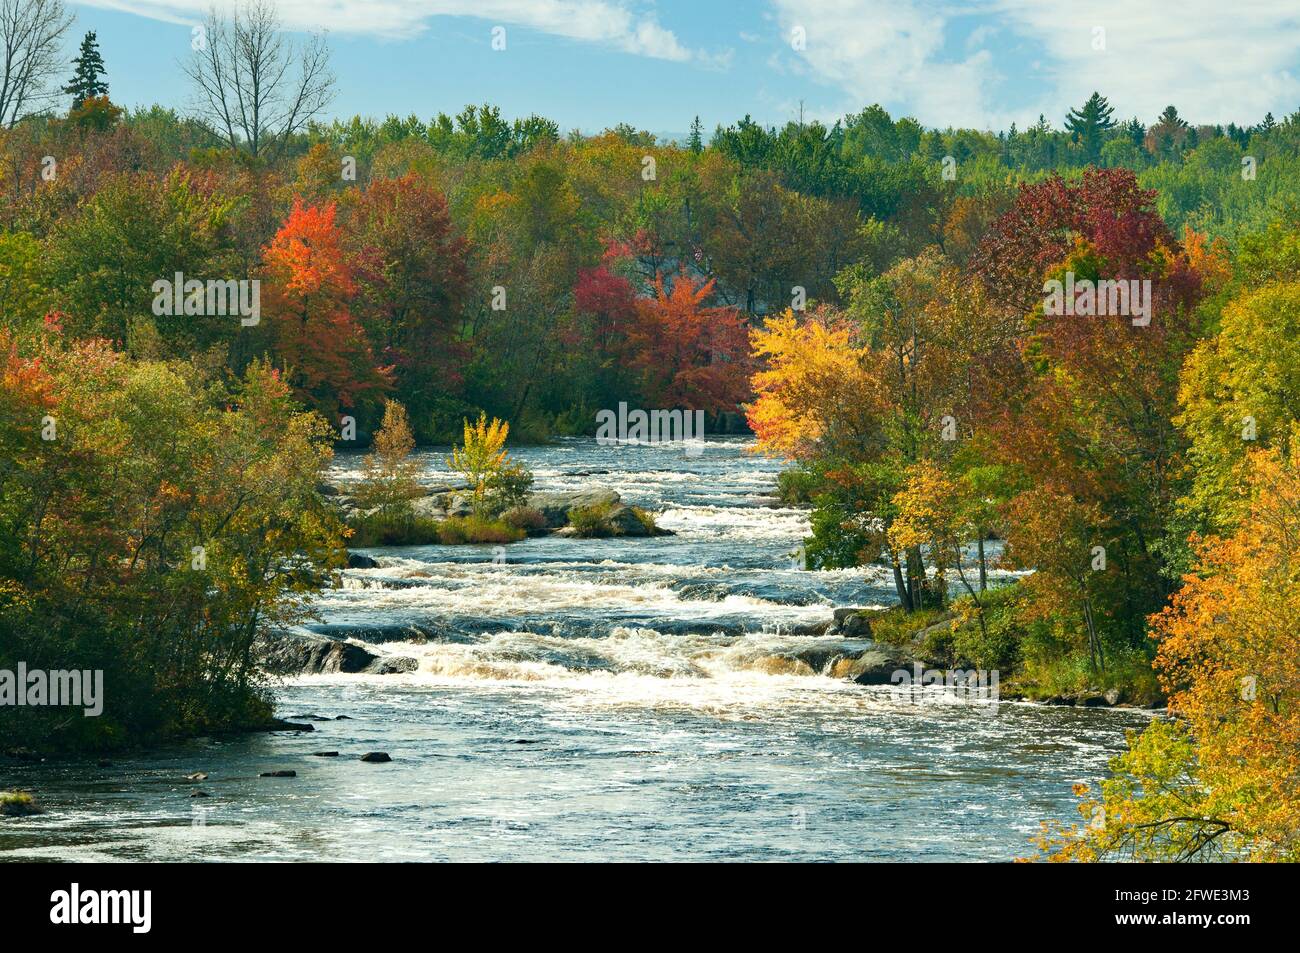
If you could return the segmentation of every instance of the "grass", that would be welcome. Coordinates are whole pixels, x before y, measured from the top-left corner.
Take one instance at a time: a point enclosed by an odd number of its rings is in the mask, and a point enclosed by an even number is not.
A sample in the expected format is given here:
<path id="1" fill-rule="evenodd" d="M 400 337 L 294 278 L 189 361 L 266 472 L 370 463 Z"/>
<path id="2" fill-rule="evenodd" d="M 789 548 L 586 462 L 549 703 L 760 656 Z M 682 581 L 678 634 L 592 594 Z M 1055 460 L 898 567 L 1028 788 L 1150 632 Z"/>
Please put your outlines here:
<path id="1" fill-rule="evenodd" d="M 373 514 L 359 520 L 353 524 L 354 533 L 349 546 L 360 547 L 414 545 L 426 545 L 440 542 L 439 534 L 440 520 L 410 514 L 403 516 L 384 516 Z"/>
<path id="2" fill-rule="evenodd" d="M 440 522 L 437 529 L 438 537 L 437 541 L 445 545 L 472 544 L 479 543 L 503 544 L 520 541 L 526 534 L 525 530 L 511 525 L 502 520 L 493 520 L 476 516 L 449 518 Z"/>
<path id="3" fill-rule="evenodd" d="M 0 791 L 0 815 L 9 816 L 22 816 L 41 813 L 41 809 L 31 794 L 23 792 L 6 792 Z"/>
<path id="4" fill-rule="evenodd" d="M 519 541 L 526 536 L 525 529 L 511 524 L 503 519 L 494 520 L 476 516 L 454 517 L 441 520 L 413 515 L 393 517 L 370 515 L 353 524 L 354 533 L 349 545 L 360 548 L 384 546 L 423 545 L 439 544 L 450 545 L 491 543 L 501 544 Z"/>
<path id="5" fill-rule="evenodd" d="M 638 520 L 646 530 L 647 534 L 651 536 L 658 535 L 660 531 L 653 514 L 643 508 L 633 506 L 631 510 Z"/>

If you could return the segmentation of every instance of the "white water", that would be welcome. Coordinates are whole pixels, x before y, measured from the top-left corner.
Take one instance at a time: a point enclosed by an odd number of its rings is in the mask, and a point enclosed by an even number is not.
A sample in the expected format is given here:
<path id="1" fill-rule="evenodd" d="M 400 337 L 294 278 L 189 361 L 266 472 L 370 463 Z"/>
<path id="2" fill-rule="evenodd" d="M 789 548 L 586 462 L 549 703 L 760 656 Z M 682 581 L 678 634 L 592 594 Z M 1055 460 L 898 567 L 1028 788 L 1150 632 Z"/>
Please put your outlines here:
<path id="1" fill-rule="evenodd" d="M 510 545 L 500 566 L 493 547 L 415 547 L 366 551 L 382 563 L 378 569 L 348 571 L 344 586 L 319 599 L 324 629 L 418 661 L 419 670 L 400 676 L 305 676 L 280 688 L 282 714 L 348 715 L 351 720 L 318 722 L 315 733 L 208 741 L 101 769 L 80 765 L 33 767 L 25 783 L 44 791 L 52 813 L 0 829 L 0 849 L 16 856 L 271 859 L 1007 859 L 1024 854 L 1042 818 L 1073 818 L 1072 782 L 1096 780 L 1141 713 L 963 703 L 933 690 L 913 699 L 835 679 L 792 656 L 819 641 L 805 632 L 838 606 L 891 603 L 893 586 L 883 570 L 804 572 L 790 556 L 807 532 L 805 513 L 772 502 L 777 468 L 731 439 L 708 441 L 698 456 L 667 446 L 599 446 L 587 440 L 519 452 L 544 490 L 608 486 L 655 513 L 672 538 L 596 540 L 541 538 Z M 191 801 L 185 773 L 207 771 L 209 800 Z M 450 482 L 440 453 L 424 455 L 429 483 Z M 369 749 L 388 751 L 393 764 L 365 765 L 355 758 Z M 359 457 L 339 461 L 338 479 L 357 476 Z M 261 770 L 296 769 L 291 780 L 258 778 Z M 337 760 L 312 757 L 321 748 L 341 751 Z"/>

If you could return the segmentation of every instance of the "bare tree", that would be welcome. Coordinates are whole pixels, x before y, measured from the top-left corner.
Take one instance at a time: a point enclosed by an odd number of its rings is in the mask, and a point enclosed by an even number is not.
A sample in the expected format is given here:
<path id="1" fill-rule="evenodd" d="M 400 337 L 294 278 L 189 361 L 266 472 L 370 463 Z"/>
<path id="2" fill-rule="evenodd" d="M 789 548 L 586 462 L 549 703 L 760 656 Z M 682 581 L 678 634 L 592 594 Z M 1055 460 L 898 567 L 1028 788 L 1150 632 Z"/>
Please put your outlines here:
<path id="1" fill-rule="evenodd" d="M 64 65 L 61 54 L 63 38 L 73 21 L 60 0 L 0 0 L 0 123 L 11 128 L 21 119 L 51 103 L 58 94 L 57 87 L 51 88 L 50 81 Z"/>
<path id="2" fill-rule="evenodd" d="M 329 51 L 323 33 L 312 34 L 302 45 L 293 44 L 283 33 L 281 19 L 270 0 L 250 0 L 237 4 L 229 17 L 222 17 L 214 7 L 192 44 L 195 55 L 185 70 L 196 86 L 199 117 L 234 150 L 246 149 L 254 156 L 281 151 L 288 140 L 333 100 L 335 78 L 329 68 Z"/>

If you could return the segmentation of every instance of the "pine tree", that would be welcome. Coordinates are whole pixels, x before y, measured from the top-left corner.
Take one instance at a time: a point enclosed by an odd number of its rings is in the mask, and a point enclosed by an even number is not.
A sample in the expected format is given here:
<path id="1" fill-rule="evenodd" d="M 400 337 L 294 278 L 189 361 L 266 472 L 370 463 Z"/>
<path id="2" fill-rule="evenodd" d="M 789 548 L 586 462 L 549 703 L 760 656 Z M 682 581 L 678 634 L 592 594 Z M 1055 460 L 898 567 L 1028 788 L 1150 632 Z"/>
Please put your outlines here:
<path id="1" fill-rule="evenodd" d="M 71 82 L 62 88 L 62 92 L 73 95 L 73 109 L 82 105 L 87 99 L 108 95 L 109 87 L 103 78 L 106 72 L 104 63 L 97 44 L 97 36 L 95 31 L 90 31 L 84 36 L 78 55 L 73 61 L 75 69 Z"/>
<path id="2" fill-rule="evenodd" d="M 1066 130 L 1071 133 L 1072 139 L 1083 146 L 1086 160 L 1095 163 L 1099 157 L 1104 132 L 1114 127 L 1115 123 L 1112 118 L 1113 110 L 1106 99 L 1095 91 L 1082 108 L 1068 112 L 1065 123 Z"/>
<path id="3" fill-rule="evenodd" d="M 688 146 L 691 152 L 695 154 L 701 153 L 703 149 L 702 126 L 699 116 L 697 115 L 692 123 L 688 142 Z"/>

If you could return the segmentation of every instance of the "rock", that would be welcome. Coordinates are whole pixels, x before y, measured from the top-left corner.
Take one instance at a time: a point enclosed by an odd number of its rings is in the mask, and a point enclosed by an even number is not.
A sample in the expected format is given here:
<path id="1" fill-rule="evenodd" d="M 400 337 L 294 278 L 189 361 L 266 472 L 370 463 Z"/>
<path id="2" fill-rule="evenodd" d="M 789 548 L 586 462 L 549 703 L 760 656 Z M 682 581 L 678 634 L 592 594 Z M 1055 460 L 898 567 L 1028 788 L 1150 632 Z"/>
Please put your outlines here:
<path id="1" fill-rule="evenodd" d="M 413 658 L 402 656 L 385 656 L 368 666 L 364 673 L 381 675 L 392 674 L 400 674 L 419 670 L 419 661 Z"/>
<path id="2" fill-rule="evenodd" d="M 833 610 L 834 631 L 842 635 L 853 637 L 870 638 L 871 634 L 870 615 L 874 610 L 855 608 L 837 608 Z"/>
<path id="3" fill-rule="evenodd" d="M 1074 704 L 1078 707 L 1109 707 L 1110 703 L 1104 695 L 1099 693 L 1081 693 L 1075 700 Z"/>
<path id="4" fill-rule="evenodd" d="M 277 634 L 259 644 L 259 650 L 265 667 L 273 673 L 286 675 L 336 673 L 359 673 L 374 663 L 379 657 L 361 646 L 320 635 L 293 632 Z"/>
<path id="5" fill-rule="evenodd" d="M 371 557 L 356 553 L 348 552 L 347 567 L 353 569 L 371 569 L 380 567 L 378 562 Z"/>
<path id="6" fill-rule="evenodd" d="M 472 515 L 474 511 L 473 504 L 473 496 L 469 493 L 459 492 L 450 496 L 445 503 L 446 514 L 451 517 L 463 518 Z"/>
<path id="7" fill-rule="evenodd" d="M 1108 705 L 1114 706 L 1119 704 L 1122 698 L 1122 694 L 1120 690 L 1112 688 L 1104 693 L 1104 697 Z"/>
<path id="8" fill-rule="evenodd" d="M 334 720 L 329 717 L 317 714 L 296 714 L 298 715 L 287 716 L 292 720 L 314 722 L 320 722 Z"/>
<path id="9" fill-rule="evenodd" d="M 353 720 L 350 716 L 344 715 L 340 715 L 335 718 L 336 721 L 347 720 Z"/>
<path id="10" fill-rule="evenodd" d="M 612 509 L 622 503 L 619 492 L 605 488 L 594 488 L 579 491 L 561 492 L 538 492 L 530 494 L 527 505 L 540 511 L 546 520 L 548 527 L 557 528 L 567 525 L 569 511 L 576 507 L 586 507 L 601 506 Z"/>
<path id="11" fill-rule="evenodd" d="M 343 495 L 343 491 L 338 485 L 327 482 L 319 482 L 316 488 L 318 493 L 324 496 L 334 497 Z"/>
<path id="12" fill-rule="evenodd" d="M 319 751 L 312 753 L 312 756 L 321 757 L 339 757 L 339 751 Z"/>
<path id="13" fill-rule="evenodd" d="M 837 639 L 818 639 L 780 654 L 784 657 L 798 661 L 816 673 L 830 672 L 836 663 L 843 661 L 851 663 L 859 658 L 873 646 L 868 642 L 848 642 Z"/>
<path id="14" fill-rule="evenodd" d="M 360 757 L 360 761 L 372 763 L 385 763 L 393 761 L 391 757 L 387 752 L 368 752 Z"/>
<path id="15" fill-rule="evenodd" d="M 270 778 L 296 778 L 296 770 L 277 770 L 276 771 L 264 772 L 259 775 L 259 777 Z"/>
<path id="16" fill-rule="evenodd" d="M 269 731 L 284 731 L 311 732 L 315 730 L 313 725 L 309 724 L 302 724 L 281 719 L 276 718 L 272 718 L 263 729 Z"/>
<path id="17" fill-rule="evenodd" d="M 197 790 L 192 792 L 189 796 L 191 799 L 200 798 L 208 798 L 211 796 L 204 791 L 200 790 Z"/>
<path id="18" fill-rule="evenodd" d="M 831 676 L 839 678 L 848 678 L 861 685 L 883 685 L 896 684 L 895 673 L 901 670 L 913 676 L 915 660 L 910 653 L 894 647 L 876 646 L 863 652 L 855 658 L 845 658 L 835 662 L 831 668 Z"/>
<path id="19" fill-rule="evenodd" d="M 186 780 L 198 782 L 208 779 L 208 773 L 197 772 L 186 776 Z"/>
<path id="20" fill-rule="evenodd" d="M 617 535 L 636 537 L 650 536 L 651 532 L 630 507 L 619 505 L 608 515 L 607 522 Z"/>
<path id="21" fill-rule="evenodd" d="M 443 519 L 447 514 L 444 501 L 447 497 L 440 495 L 433 495 L 417 499 L 412 502 L 412 509 L 415 516 L 422 519 Z"/>

